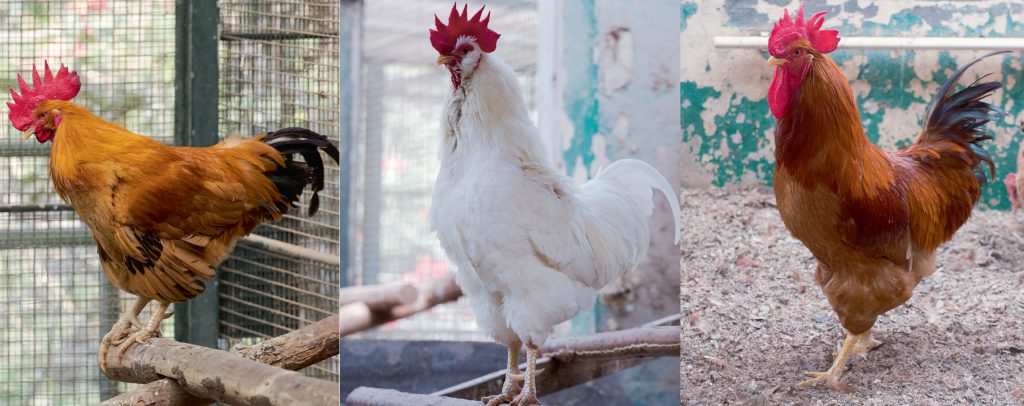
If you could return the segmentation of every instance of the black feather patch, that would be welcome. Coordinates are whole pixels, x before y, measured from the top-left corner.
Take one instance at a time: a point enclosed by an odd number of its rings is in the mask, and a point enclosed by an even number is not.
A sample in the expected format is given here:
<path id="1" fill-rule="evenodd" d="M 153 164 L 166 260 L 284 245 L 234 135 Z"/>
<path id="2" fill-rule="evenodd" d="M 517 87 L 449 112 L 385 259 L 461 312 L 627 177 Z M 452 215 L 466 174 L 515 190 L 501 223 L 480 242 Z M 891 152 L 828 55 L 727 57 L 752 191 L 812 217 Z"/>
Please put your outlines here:
<path id="1" fill-rule="evenodd" d="M 140 244 L 138 248 L 142 254 L 142 258 L 136 258 L 129 256 L 125 256 L 125 265 L 132 274 L 145 274 L 146 269 L 151 268 L 158 262 L 161 257 L 163 249 L 163 244 L 160 238 L 154 235 L 148 234 L 143 234 L 137 231 L 133 232 L 135 238 Z"/>
<path id="2" fill-rule="evenodd" d="M 319 210 L 319 198 L 318 194 L 325 186 L 325 173 L 324 164 L 319 152 L 324 152 L 336 162 L 340 160 L 340 152 L 326 137 L 308 129 L 296 127 L 291 127 L 278 130 L 269 134 L 264 138 L 264 142 L 279 151 L 285 157 L 286 165 L 266 175 L 277 187 L 282 196 L 293 204 L 297 203 L 299 197 L 306 185 L 310 185 L 313 194 L 309 204 L 308 214 L 312 216 Z M 295 154 L 301 155 L 305 162 L 293 160 Z"/>
<path id="3" fill-rule="evenodd" d="M 949 78 L 936 94 L 929 108 L 929 112 L 922 138 L 923 141 L 931 141 L 950 140 L 968 149 L 973 156 L 973 168 L 976 176 L 982 185 L 988 182 L 980 164 L 985 163 L 995 179 L 995 168 L 990 156 L 981 143 L 993 138 L 981 131 L 987 123 L 1001 119 L 1006 113 L 1003 109 L 981 100 L 1003 86 L 998 82 L 980 82 L 989 75 L 983 76 L 965 88 L 954 93 L 953 89 L 966 70 L 984 58 L 1008 52 L 1002 51 L 985 55 L 960 68 Z"/>

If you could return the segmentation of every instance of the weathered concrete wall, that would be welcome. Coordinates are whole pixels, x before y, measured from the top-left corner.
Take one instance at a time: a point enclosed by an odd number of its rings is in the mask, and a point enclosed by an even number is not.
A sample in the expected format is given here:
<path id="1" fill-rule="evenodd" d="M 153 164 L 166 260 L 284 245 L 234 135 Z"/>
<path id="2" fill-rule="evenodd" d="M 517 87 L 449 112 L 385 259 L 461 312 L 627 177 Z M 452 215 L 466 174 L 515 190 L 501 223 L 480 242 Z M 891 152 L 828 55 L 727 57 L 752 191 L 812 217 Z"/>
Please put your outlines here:
<path id="1" fill-rule="evenodd" d="M 672 185 L 679 185 L 679 145 L 680 129 L 677 88 L 679 67 L 678 0 L 545 0 L 538 2 L 541 16 L 537 84 L 537 105 L 539 125 L 553 161 L 579 182 L 589 179 L 602 167 L 617 159 L 635 158 L 653 164 Z M 580 334 L 634 327 L 655 319 L 678 313 L 679 279 L 679 248 L 673 242 L 675 226 L 666 202 L 659 196 L 653 222 L 651 244 L 647 258 L 640 266 L 603 291 L 601 303 L 571 322 L 572 333 Z M 631 395 L 623 400 L 601 398 L 607 404 L 659 405 L 678 403 L 678 359 L 661 359 L 624 372 L 616 378 L 602 381 L 596 395 L 605 396 L 621 389 Z"/>
<path id="2" fill-rule="evenodd" d="M 696 1 L 684 0 L 681 4 L 681 40 L 683 49 L 680 88 L 680 109 L 683 133 L 683 184 L 687 186 L 727 185 L 747 183 L 770 184 L 774 165 L 773 120 L 765 99 L 773 71 L 765 66 L 767 50 L 716 49 L 711 42 L 715 35 L 767 35 L 785 7 L 795 12 L 800 2 L 780 0 L 724 0 Z M 841 41 L 838 50 L 830 54 L 852 83 L 866 132 L 872 140 L 888 150 L 910 142 L 918 135 L 929 101 L 951 72 L 987 51 L 845 51 Z M 823 10 L 828 11 L 824 27 L 838 29 L 842 36 L 1024 37 L 1024 1 L 964 1 L 918 2 L 837 0 L 807 1 L 807 15 Z M 998 180 L 1016 168 L 1015 156 L 1020 140 L 1018 123 L 1024 118 L 1024 82 L 1024 70 L 1019 53 L 994 57 L 973 67 L 962 79 L 963 83 L 990 72 L 1007 86 L 995 95 L 994 103 L 1005 108 L 1010 115 L 989 129 L 995 140 L 985 145 L 995 160 Z M 981 205 L 1007 210 L 1006 192 L 999 181 L 984 189 Z"/>
<path id="3" fill-rule="evenodd" d="M 541 51 L 537 75 L 539 125 L 554 162 L 579 182 L 589 179 L 601 168 L 616 159 L 633 158 L 643 160 L 658 168 L 672 185 L 678 185 L 679 136 L 680 130 L 676 86 L 679 58 L 677 27 L 678 2 L 671 0 L 570 0 L 561 2 L 541 2 Z M 599 312 L 592 331 L 633 327 L 678 311 L 678 248 L 673 242 L 674 222 L 663 199 L 658 195 L 659 209 L 655 216 L 648 260 L 622 280 L 618 290 L 627 292 L 622 305 L 614 302 L 612 314 Z"/>

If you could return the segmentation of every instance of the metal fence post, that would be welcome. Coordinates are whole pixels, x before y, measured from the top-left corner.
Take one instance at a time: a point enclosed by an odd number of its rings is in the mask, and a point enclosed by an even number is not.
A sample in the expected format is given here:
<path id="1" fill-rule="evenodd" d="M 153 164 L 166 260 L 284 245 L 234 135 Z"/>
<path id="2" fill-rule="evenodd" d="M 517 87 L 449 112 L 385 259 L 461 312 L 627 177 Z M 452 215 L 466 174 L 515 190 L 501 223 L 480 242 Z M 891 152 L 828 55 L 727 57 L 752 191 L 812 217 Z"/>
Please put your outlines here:
<path id="1" fill-rule="evenodd" d="M 342 150 L 340 166 L 340 201 L 339 216 L 340 238 L 339 251 L 341 262 L 340 286 L 351 286 L 354 282 L 354 265 L 355 243 L 353 222 L 354 216 L 356 182 L 358 178 L 355 172 L 357 166 L 355 153 L 361 116 L 360 111 L 361 104 L 362 40 L 363 0 L 340 0 L 339 36 L 340 58 L 339 64 L 340 80 L 340 146 Z"/>
<path id="2" fill-rule="evenodd" d="M 193 0 L 178 0 L 176 4 L 175 143 L 179 145 L 208 146 L 218 142 L 218 39 L 217 35 L 219 10 L 215 1 Z M 206 282 L 206 291 L 190 301 L 175 305 L 175 339 L 179 341 L 216 348 L 218 335 L 218 300 L 217 277 Z"/>

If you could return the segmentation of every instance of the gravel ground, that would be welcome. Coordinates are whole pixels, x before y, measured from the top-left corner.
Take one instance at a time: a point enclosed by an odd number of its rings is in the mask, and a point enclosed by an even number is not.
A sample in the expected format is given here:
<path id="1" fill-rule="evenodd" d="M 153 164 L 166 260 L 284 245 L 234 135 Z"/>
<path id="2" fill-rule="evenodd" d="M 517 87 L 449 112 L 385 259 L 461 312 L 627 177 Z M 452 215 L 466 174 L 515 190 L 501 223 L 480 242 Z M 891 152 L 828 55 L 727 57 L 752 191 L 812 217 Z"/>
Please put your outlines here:
<path id="1" fill-rule="evenodd" d="M 799 391 L 794 385 L 805 378 L 803 371 L 825 371 L 832 363 L 834 348 L 846 335 L 813 278 L 815 263 L 807 248 L 789 235 L 780 218 L 770 189 L 729 190 L 690 190 L 682 193 L 683 219 L 681 309 L 683 317 L 683 343 L 681 365 L 681 395 L 683 404 L 786 404 L 819 405 L 846 404 L 887 405 L 1024 404 L 1024 235 L 1019 220 L 1008 212 L 976 211 L 968 223 L 940 250 L 937 273 L 919 284 L 911 301 L 879 318 L 874 335 L 884 343 L 863 358 L 853 358 L 842 380 L 858 389 L 851 393 L 838 392 L 825 385 Z"/>

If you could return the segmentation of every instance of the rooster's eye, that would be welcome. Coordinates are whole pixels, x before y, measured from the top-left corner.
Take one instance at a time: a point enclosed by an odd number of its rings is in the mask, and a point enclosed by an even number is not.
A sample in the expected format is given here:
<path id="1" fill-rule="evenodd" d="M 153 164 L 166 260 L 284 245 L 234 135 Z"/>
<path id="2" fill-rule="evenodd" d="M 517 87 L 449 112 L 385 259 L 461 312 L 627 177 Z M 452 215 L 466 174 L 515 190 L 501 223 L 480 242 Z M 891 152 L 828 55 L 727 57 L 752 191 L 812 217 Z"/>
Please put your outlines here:
<path id="1" fill-rule="evenodd" d="M 800 51 L 802 50 L 798 49 L 794 51 L 794 55 L 796 56 L 800 56 L 802 52 Z"/>

